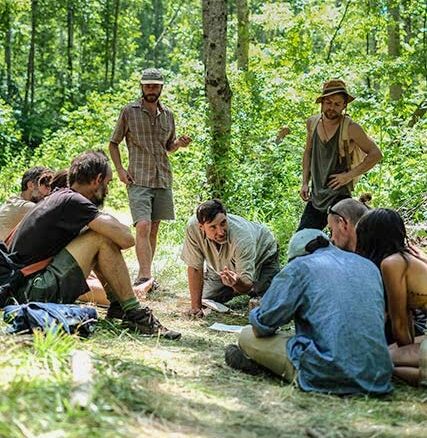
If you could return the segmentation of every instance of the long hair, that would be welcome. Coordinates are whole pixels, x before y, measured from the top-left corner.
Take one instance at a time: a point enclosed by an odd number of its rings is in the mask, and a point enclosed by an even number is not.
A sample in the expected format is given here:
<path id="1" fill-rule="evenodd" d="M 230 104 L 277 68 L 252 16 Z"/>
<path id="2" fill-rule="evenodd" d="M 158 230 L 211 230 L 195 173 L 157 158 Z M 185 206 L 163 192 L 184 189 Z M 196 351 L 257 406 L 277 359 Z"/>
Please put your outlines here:
<path id="1" fill-rule="evenodd" d="M 362 217 L 358 223 L 356 228 L 357 240 L 356 252 L 361 255 L 369 259 L 379 267 L 383 259 L 398 252 L 408 264 L 407 237 L 404 221 L 396 211 L 391 209 L 379 208 L 371 211 Z"/>

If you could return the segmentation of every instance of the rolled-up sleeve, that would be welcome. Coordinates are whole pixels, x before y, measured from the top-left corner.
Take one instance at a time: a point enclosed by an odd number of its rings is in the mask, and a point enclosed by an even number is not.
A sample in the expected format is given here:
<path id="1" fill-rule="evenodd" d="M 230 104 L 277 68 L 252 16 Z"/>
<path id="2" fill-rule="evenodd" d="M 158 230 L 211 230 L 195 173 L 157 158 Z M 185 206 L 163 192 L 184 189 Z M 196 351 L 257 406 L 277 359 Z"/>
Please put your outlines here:
<path id="1" fill-rule="evenodd" d="M 262 336 L 270 336 L 274 334 L 279 327 L 291 321 L 301 303 L 303 294 L 303 282 L 299 275 L 294 272 L 292 268 L 288 265 L 274 278 L 272 283 L 262 299 L 260 307 L 253 309 L 249 315 L 249 322 L 257 331 Z"/>
<path id="2" fill-rule="evenodd" d="M 118 144 L 122 141 L 125 136 L 127 132 L 127 125 L 128 127 L 127 120 L 127 107 L 126 107 L 124 108 L 123 108 L 117 121 L 116 126 L 110 139 L 111 142 L 114 143 Z"/>
<path id="3" fill-rule="evenodd" d="M 182 251 L 181 258 L 188 266 L 198 270 L 203 270 L 204 260 L 204 256 L 198 243 L 191 226 L 187 227 Z"/>

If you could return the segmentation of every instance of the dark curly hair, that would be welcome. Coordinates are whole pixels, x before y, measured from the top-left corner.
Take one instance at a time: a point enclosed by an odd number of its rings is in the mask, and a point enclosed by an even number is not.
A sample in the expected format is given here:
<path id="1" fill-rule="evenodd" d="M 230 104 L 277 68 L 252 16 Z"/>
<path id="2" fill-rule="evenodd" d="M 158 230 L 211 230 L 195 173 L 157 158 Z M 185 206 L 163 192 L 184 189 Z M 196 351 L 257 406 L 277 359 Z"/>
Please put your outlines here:
<path id="1" fill-rule="evenodd" d="M 88 151 L 81 154 L 74 158 L 68 171 L 68 181 L 70 188 L 74 183 L 83 184 L 88 184 L 95 179 L 100 174 L 104 178 L 106 177 L 109 167 L 108 158 L 104 152 L 100 150 L 96 151 Z"/>
<path id="2" fill-rule="evenodd" d="M 222 213 L 226 215 L 226 210 L 222 203 L 219 199 L 213 199 L 204 202 L 197 207 L 196 214 L 199 224 L 209 223 L 212 222 L 218 213 Z"/>

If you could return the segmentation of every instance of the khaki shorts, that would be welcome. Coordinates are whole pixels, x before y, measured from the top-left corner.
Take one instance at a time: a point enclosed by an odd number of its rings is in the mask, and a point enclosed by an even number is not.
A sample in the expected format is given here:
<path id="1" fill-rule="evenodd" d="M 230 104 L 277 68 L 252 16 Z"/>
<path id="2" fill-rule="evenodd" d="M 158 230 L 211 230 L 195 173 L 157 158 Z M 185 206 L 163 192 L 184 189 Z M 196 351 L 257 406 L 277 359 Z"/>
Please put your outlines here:
<path id="1" fill-rule="evenodd" d="M 265 367 L 288 382 L 293 382 L 296 376 L 296 371 L 292 363 L 287 356 L 287 343 L 290 338 L 280 332 L 274 336 L 256 338 L 250 325 L 244 327 L 239 337 L 239 346 L 247 356 L 257 363 Z"/>
<path id="2" fill-rule="evenodd" d="M 131 213 L 134 225 L 138 222 L 142 220 L 148 221 L 173 220 L 175 219 L 173 198 L 172 189 L 168 188 L 152 188 L 131 184 L 133 185 L 128 186 L 128 195 Z"/>
<path id="3" fill-rule="evenodd" d="M 85 277 L 79 265 L 70 253 L 64 247 L 53 259 L 46 269 L 27 279 L 24 284 L 15 291 L 11 296 L 21 304 L 31 301 L 73 304 L 79 296 L 89 290 Z"/>

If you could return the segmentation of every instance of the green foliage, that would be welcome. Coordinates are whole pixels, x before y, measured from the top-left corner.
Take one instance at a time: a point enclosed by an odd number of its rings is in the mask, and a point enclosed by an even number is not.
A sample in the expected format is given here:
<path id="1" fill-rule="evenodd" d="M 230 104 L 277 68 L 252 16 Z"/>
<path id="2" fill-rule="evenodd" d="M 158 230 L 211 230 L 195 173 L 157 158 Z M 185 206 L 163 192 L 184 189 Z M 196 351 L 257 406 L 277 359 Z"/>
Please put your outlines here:
<path id="1" fill-rule="evenodd" d="M 355 195 L 368 191 L 373 194 L 373 204 L 398 208 L 408 221 L 425 221 L 427 217 L 425 198 L 427 187 L 424 170 L 427 166 L 426 134 L 427 128 L 424 116 L 412 127 L 408 126 L 414 112 L 426 95 L 424 45 L 422 33 L 423 9 L 419 2 L 408 2 L 401 16 L 401 55 L 392 59 L 387 54 L 387 8 L 379 2 L 351 2 L 344 19 L 345 3 L 332 1 L 270 2 L 252 2 L 250 72 L 237 72 L 234 60 L 236 19 L 234 9 L 230 7 L 229 46 L 229 78 L 233 92 L 231 149 L 225 157 L 213 161 L 207 116 L 200 49 L 202 44 L 200 2 L 163 3 L 162 9 L 152 9 L 158 0 L 137 5 L 131 0 L 121 4 L 117 77 L 113 90 L 104 86 L 103 27 L 106 10 L 104 3 L 75 0 L 76 41 L 80 41 L 80 57 L 73 76 L 73 89 L 64 93 L 56 77 L 67 68 L 63 39 L 56 40 L 52 34 L 58 14 L 65 20 L 66 4 L 56 8 L 48 1 L 42 4 L 47 17 L 41 29 L 48 32 L 42 46 L 45 53 L 38 82 L 36 112 L 43 139 L 42 144 L 33 153 L 23 146 L 17 123 L 20 116 L 10 105 L 0 104 L 0 138 L 5 145 L 0 154 L 0 199 L 7 197 L 17 186 L 23 171 L 31 165 L 44 164 L 56 169 L 68 167 L 71 157 L 87 149 L 106 148 L 120 110 L 128 102 L 138 98 L 138 68 L 155 63 L 155 57 L 163 65 L 167 80 L 162 99 L 175 113 L 178 135 L 186 134 L 194 138 L 190 147 L 171 155 L 178 222 L 166 229 L 175 239 L 180 241 L 185 222 L 198 203 L 210 195 L 205 169 L 213 164 L 224 174 L 226 182 L 222 196 L 230 211 L 270 224 L 283 246 L 295 228 L 304 205 L 299 198 L 302 155 L 305 143 L 305 120 L 320 109 L 313 103 L 324 81 L 332 76 L 344 78 L 357 99 L 349 105 L 348 112 L 378 143 L 384 155 L 383 161 L 360 180 Z M 116 179 L 113 183 L 108 202 L 113 208 L 127 208 L 126 190 Z M 403 85 L 403 98 L 397 103 L 389 100 L 389 85 L 394 80 Z M 28 19 L 28 5 L 16 3 L 13 9 L 13 16 L 17 23 Z M 289 126 L 291 133 L 278 145 L 274 141 L 277 130 L 283 125 Z M 24 68 L 15 64 L 14 76 L 23 84 Z M 23 43 L 28 40 L 28 27 L 15 37 Z M 156 32 L 167 27 L 155 51 Z M 127 152 L 122 144 L 122 156 L 126 160 Z M 60 46 L 61 56 L 53 55 Z M 366 40 L 372 41 L 367 52 Z"/>

